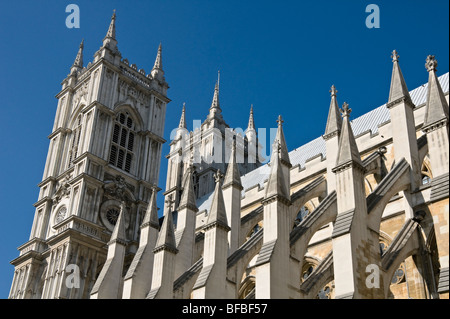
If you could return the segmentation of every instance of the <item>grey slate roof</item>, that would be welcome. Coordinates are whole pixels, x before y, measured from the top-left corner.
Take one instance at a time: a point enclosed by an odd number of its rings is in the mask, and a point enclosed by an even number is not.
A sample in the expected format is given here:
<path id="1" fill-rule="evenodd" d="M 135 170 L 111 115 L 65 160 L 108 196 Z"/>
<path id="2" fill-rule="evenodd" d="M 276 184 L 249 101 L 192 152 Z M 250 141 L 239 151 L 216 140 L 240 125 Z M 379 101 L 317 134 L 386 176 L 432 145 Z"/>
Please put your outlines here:
<path id="1" fill-rule="evenodd" d="M 390 121 L 390 114 L 385 103 L 369 112 L 351 120 L 351 125 L 355 138 L 369 131 L 373 134 L 378 133 L 378 127 Z M 325 141 L 321 135 L 311 141 L 289 152 L 290 161 L 293 167 L 298 166 L 302 169 L 307 161 L 317 156 L 326 157 L 326 150 Z M 243 194 L 247 190 L 253 187 L 264 187 L 264 182 L 268 179 L 270 172 L 270 166 L 266 164 L 242 176 L 241 181 L 243 188 Z M 427 82 L 409 92 L 412 102 L 416 107 L 426 103 L 428 86 Z M 209 210 L 211 203 L 212 197 L 212 193 L 204 196 L 196 201 L 200 211 Z M 449 73 L 447 72 L 438 78 L 444 93 L 447 94 L 449 91 Z"/>

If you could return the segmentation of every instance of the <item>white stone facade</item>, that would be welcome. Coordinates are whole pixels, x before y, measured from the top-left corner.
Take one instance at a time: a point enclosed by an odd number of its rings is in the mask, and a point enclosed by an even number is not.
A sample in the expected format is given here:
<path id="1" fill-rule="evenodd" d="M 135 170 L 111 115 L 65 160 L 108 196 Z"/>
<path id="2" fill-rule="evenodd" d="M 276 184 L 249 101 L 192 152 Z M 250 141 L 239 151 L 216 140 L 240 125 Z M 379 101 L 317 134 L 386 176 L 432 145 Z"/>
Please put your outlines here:
<path id="1" fill-rule="evenodd" d="M 337 90 L 333 85 L 324 135 L 289 153 L 286 146 L 282 120 L 280 115 L 270 165 L 263 165 L 258 155 L 258 142 L 251 108 L 248 129 L 239 134 L 230 130 L 221 114 L 218 79 L 207 119 L 191 133 L 186 130 L 184 106 L 176 134 L 170 145 L 166 183 L 164 217 L 157 218 L 156 196 L 163 138 L 168 86 L 164 78 L 160 45 L 153 70 L 148 74 L 122 58 L 117 46 L 114 14 L 102 46 L 88 65 L 83 68 L 83 42 L 59 95 L 57 110 L 46 164 L 29 241 L 19 247 L 20 255 L 12 261 L 15 271 L 9 298 L 179 298 L 279 298 L 288 299 L 334 298 L 357 299 L 382 298 L 448 298 L 449 215 L 448 206 L 449 73 L 436 77 L 437 63 L 434 55 L 426 58 L 427 84 L 409 92 L 400 69 L 398 54 L 394 50 L 390 93 L 387 103 L 356 119 L 351 119 L 351 107 L 344 102 L 339 110 Z"/>

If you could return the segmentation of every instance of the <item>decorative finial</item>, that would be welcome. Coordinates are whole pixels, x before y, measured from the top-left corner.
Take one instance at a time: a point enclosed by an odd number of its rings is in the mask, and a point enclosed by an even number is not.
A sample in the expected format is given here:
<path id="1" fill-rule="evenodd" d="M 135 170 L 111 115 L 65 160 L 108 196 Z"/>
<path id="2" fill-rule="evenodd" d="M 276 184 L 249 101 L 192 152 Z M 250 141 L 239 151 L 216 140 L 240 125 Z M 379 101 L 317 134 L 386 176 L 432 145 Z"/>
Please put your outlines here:
<path id="1" fill-rule="evenodd" d="M 216 183 L 220 183 L 220 182 L 224 176 L 221 172 L 219 168 L 216 173 L 215 175 L 214 173 L 214 178 Z"/>
<path id="2" fill-rule="evenodd" d="M 162 70 L 162 44 L 160 43 L 158 47 L 157 55 L 155 61 L 154 65 L 152 70 L 157 70 L 155 69 Z"/>
<path id="3" fill-rule="evenodd" d="M 282 117 L 283 116 L 279 115 L 277 120 L 278 126 L 282 126 L 282 124 L 284 121 L 283 122 Z"/>
<path id="4" fill-rule="evenodd" d="M 78 52 L 73 64 L 73 67 L 82 68 L 83 66 L 83 53 L 84 43 L 84 39 L 82 39 L 81 43 L 80 43 Z"/>
<path id="5" fill-rule="evenodd" d="M 217 86 L 219 89 L 220 85 L 220 70 L 218 70 L 218 75 Z"/>
<path id="6" fill-rule="evenodd" d="M 331 89 L 329 92 L 331 93 L 331 96 L 336 96 L 336 95 L 338 91 L 338 89 L 337 91 L 334 85 L 333 86 L 332 84 Z"/>
<path id="7" fill-rule="evenodd" d="M 179 124 L 179 128 L 186 128 L 185 111 L 185 103 L 183 103 L 182 113 L 181 116 Z"/>
<path id="8" fill-rule="evenodd" d="M 115 8 L 113 11 L 113 15 L 112 15 L 110 24 L 105 38 L 115 39 L 116 34 L 115 27 L 115 23 L 116 17 Z"/>
<path id="9" fill-rule="evenodd" d="M 398 60 L 400 56 L 398 54 L 396 50 L 393 50 L 391 57 L 393 62 L 398 62 Z"/>
<path id="10" fill-rule="evenodd" d="M 341 109 L 341 113 L 343 117 L 349 117 L 349 116 L 352 111 L 352 110 L 346 102 L 344 102 L 342 107 Z"/>
<path id="11" fill-rule="evenodd" d="M 254 129 L 254 125 L 253 110 L 253 104 L 251 104 L 250 113 L 248 125 L 248 129 Z"/>
<path id="12" fill-rule="evenodd" d="M 428 55 L 426 61 L 425 66 L 428 72 L 433 71 L 437 71 L 437 60 L 436 60 L 434 55 Z"/>

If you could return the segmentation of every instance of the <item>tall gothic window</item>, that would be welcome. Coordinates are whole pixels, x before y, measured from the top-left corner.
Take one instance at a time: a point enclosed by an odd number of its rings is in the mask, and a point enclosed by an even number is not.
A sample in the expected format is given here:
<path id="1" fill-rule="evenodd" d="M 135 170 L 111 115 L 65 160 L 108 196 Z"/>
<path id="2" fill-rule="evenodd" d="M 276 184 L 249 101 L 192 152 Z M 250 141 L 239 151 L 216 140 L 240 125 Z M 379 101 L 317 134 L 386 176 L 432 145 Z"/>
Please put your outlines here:
<path id="1" fill-rule="evenodd" d="M 76 123 L 75 126 L 72 131 L 72 138 L 70 146 L 69 157 L 69 167 L 73 166 L 73 162 L 79 154 L 78 150 L 80 139 L 82 127 L 82 119 L 81 115 L 79 115 Z"/>
<path id="2" fill-rule="evenodd" d="M 129 113 L 127 112 L 120 112 L 116 117 L 114 125 L 112 140 L 110 151 L 109 163 L 127 172 L 130 172 L 131 168 L 132 161 L 134 156 L 133 150 L 135 139 L 135 125 Z"/>

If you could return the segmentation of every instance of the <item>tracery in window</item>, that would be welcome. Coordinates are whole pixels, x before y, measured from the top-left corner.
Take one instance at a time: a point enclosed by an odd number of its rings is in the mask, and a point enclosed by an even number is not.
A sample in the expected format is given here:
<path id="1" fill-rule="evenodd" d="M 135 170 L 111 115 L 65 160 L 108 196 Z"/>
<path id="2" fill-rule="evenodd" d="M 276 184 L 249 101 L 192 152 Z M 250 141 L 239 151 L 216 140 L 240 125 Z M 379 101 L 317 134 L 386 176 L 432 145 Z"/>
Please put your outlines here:
<path id="1" fill-rule="evenodd" d="M 106 217 L 109 223 L 113 225 L 115 225 L 120 214 L 119 209 L 115 208 L 109 208 L 106 213 Z"/>
<path id="2" fill-rule="evenodd" d="M 403 282 L 405 282 L 405 263 L 403 262 L 395 272 L 391 280 L 391 284 L 399 284 Z"/>
<path id="3" fill-rule="evenodd" d="M 403 261 L 395 272 L 392 279 L 391 280 L 391 284 L 397 284 L 401 283 L 405 281 L 405 264 Z M 382 257 L 387 250 L 389 245 L 385 240 L 380 240 L 379 246 L 380 248 L 380 253 Z"/>
<path id="4" fill-rule="evenodd" d="M 134 155 L 133 151 L 135 142 L 135 125 L 132 118 L 128 112 L 120 112 L 116 117 L 113 130 L 113 133 L 110 151 L 109 163 L 127 172 L 130 172 Z"/>
<path id="5" fill-rule="evenodd" d="M 331 281 L 320 290 L 316 298 L 319 299 L 332 299 L 334 294 L 334 281 Z"/>
<path id="6" fill-rule="evenodd" d="M 241 284 L 241 286 L 239 290 L 239 299 L 254 299 L 255 291 L 255 277 L 253 276 L 247 276 Z"/>

